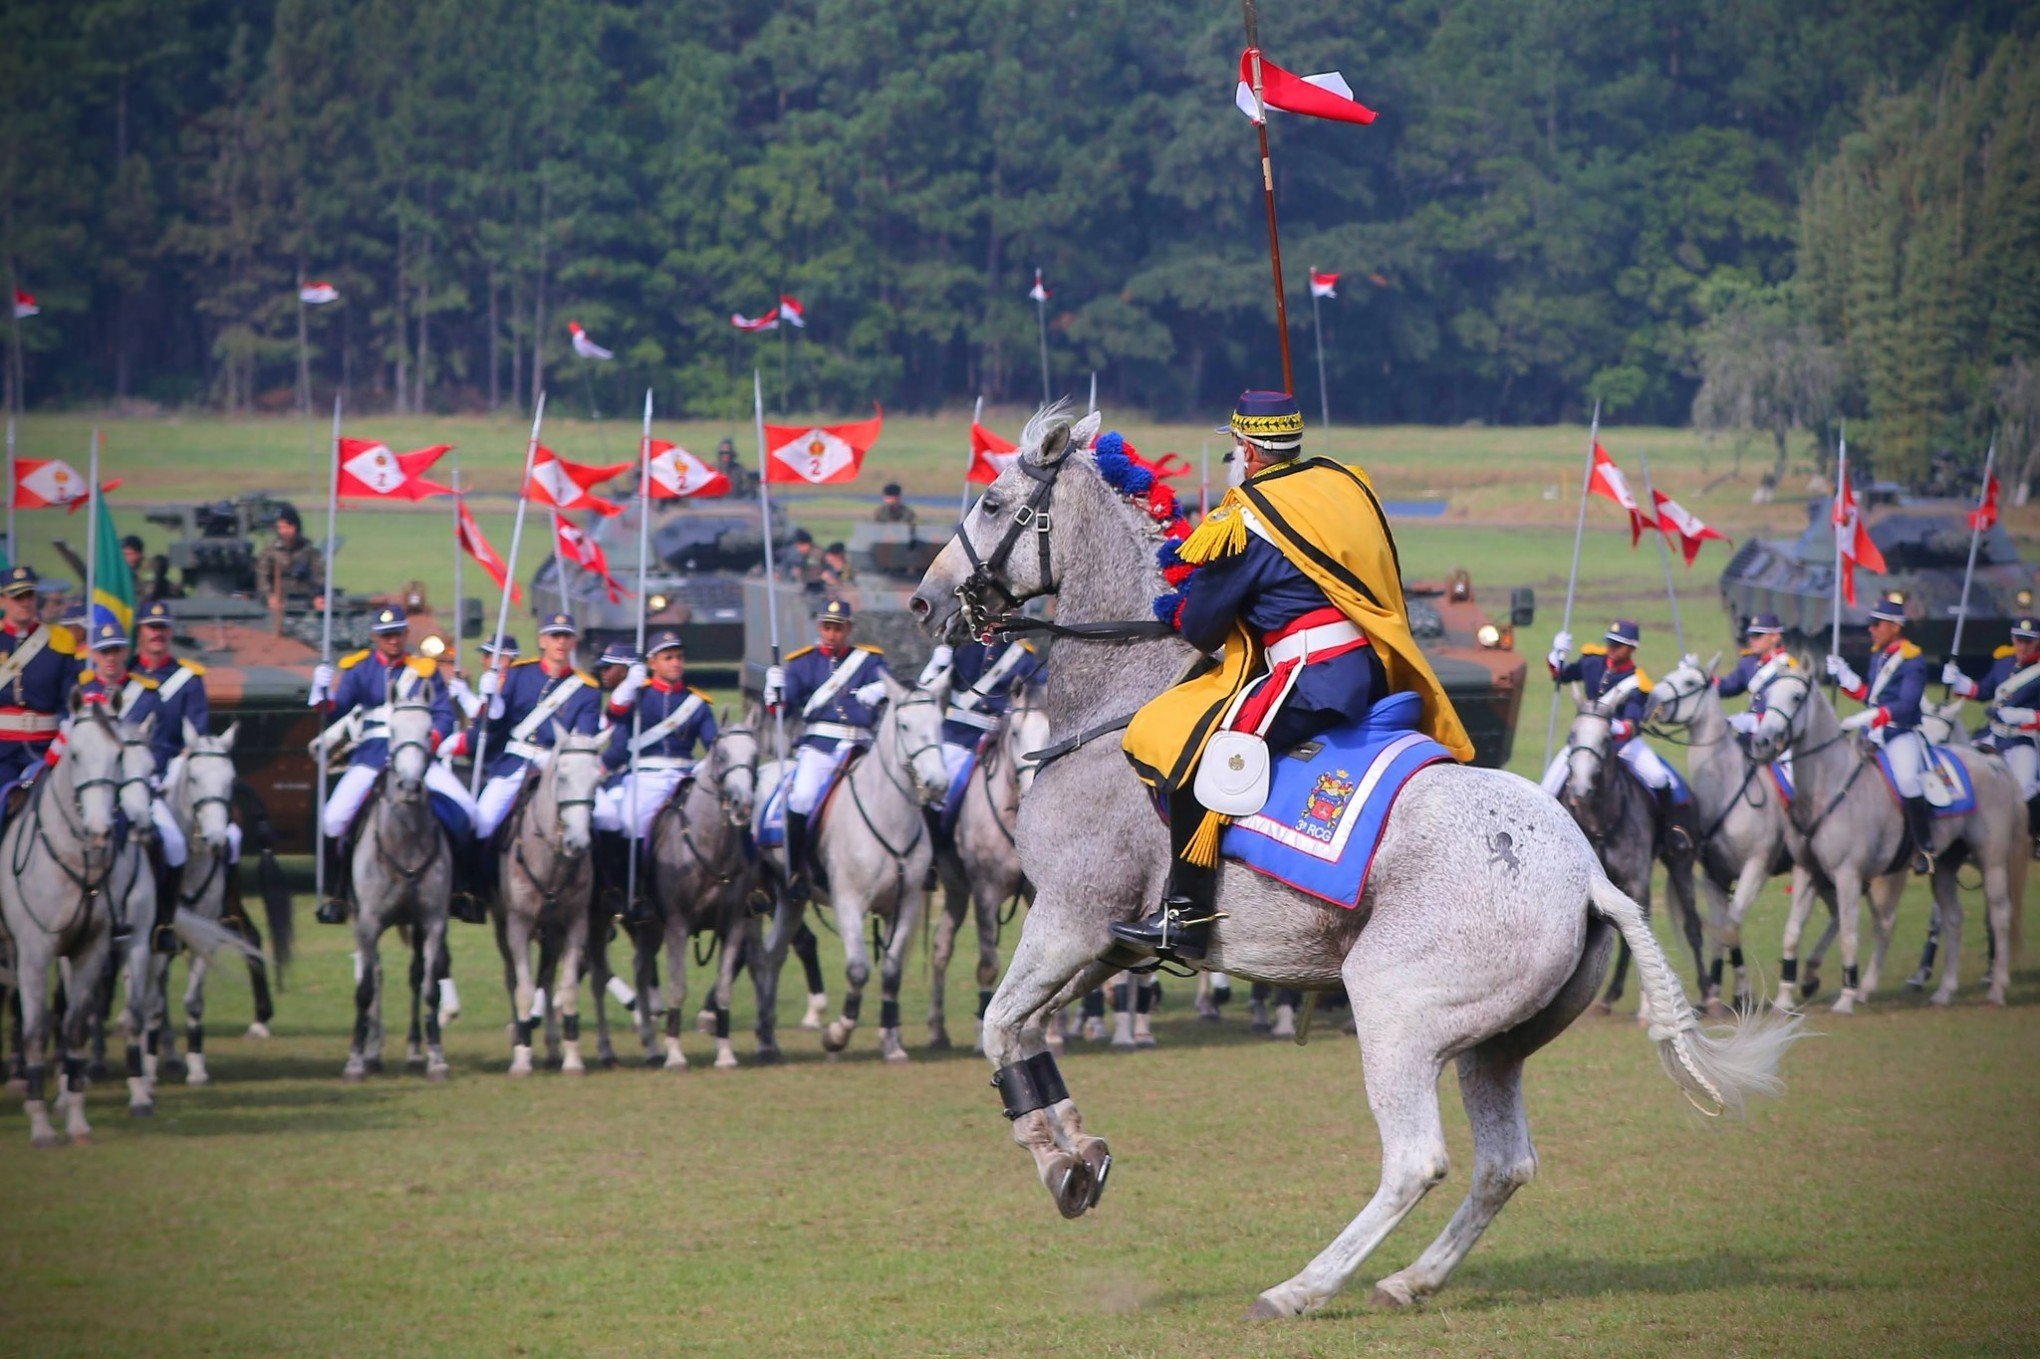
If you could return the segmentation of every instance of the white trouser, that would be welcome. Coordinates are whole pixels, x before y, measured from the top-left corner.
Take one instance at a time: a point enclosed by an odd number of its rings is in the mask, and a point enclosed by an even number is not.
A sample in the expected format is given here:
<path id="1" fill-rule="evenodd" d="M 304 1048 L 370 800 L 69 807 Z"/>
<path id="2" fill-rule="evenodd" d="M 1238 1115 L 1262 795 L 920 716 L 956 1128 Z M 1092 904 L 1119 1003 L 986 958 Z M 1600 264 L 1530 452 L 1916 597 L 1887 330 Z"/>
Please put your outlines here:
<path id="1" fill-rule="evenodd" d="M 1658 790 L 1673 787 L 1673 775 L 1656 751 L 1639 739 L 1633 739 L 1618 748 L 1617 755 L 1649 789 Z M 1548 767 L 1540 783 L 1547 794 L 1557 798 L 1564 790 L 1567 783 L 1569 752 L 1561 752 Z"/>
<path id="2" fill-rule="evenodd" d="M 1911 798 L 1922 796 L 1922 777 L 1929 755 L 1925 739 L 1917 731 L 1886 728 L 1874 730 L 1870 738 L 1883 748 L 1887 757 L 1894 785 L 1901 797 Z"/>
<path id="3" fill-rule="evenodd" d="M 151 800 L 151 820 L 158 837 L 164 862 L 171 867 L 181 867 L 188 859 L 188 847 L 186 838 L 167 805 L 161 798 L 157 797 Z"/>
<path id="4" fill-rule="evenodd" d="M 322 830 L 328 838 L 338 838 L 344 834 L 365 801 L 380 771 L 368 766 L 350 766 L 341 775 L 329 794 L 321 819 Z M 472 823 L 478 821 L 478 810 L 474 801 L 453 771 L 434 759 L 427 764 L 424 782 L 428 790 L 446 797 L 462 809 Z"/>
<path id="5" fill-rule="evenodd" d="M 528 766 L 520 762 L 514 772 L 489 778 L 483 784 L 476 802 L 476 835 L 484 840 L 493 836 L 509 813 L 526 776 Z"/>
<path id="6" fill-rule="evenodd" d="M 593 826 L 598 830 L 609 832 L 623 832 L 627 814 L 635 809 L 636 839 L 648 838 L 653 820 L 682 781 L 687 771 L 675 768 L 640 769 L 634 777 L 627 772 L 614 783 L 599 790 L 592 811 Z"/>
<path id="7" fill-rule="evenodd" d="M 788 812 L 804 816 L 812 814 L 838 761 L 839 748 L 835 750 L 804 744 L 797 749 L 794 774 L 788 797 Z"/>
<path id="8" fill-rule="evenodd" d="M 952 787 L 965 765 L 976 749 L 975 745 L 970 746 L 944 743 L 942 747 L 942 755 L 948 780 Z"/>
<path id="9" fill-rule="evenodd" d="M 2005 747 L 2002 751 L 2002 757 L 2018 784 L 2022 799 L 2029 801 L 2040 795 L 2040 749 L 2030 744 L 2021 743 Z"/>

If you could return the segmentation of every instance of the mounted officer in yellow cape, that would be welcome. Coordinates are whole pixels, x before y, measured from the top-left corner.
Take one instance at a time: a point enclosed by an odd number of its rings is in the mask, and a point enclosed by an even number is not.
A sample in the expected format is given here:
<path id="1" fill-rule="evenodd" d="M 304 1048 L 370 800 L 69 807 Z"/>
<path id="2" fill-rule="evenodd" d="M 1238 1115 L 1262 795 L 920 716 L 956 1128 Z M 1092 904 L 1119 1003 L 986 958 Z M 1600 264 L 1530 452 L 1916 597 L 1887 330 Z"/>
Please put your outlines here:
<path id="1" fill-rule="evenodd" d="M 1206 653 L 1224 648 L 1218 662 L 1147 703 L 1131 722 L 1122 746 L 1139 776 L 1168 802 L 1174 859 L 1164 901 L 1155 914 L 1112 927 L 1118 941 L 1142 952 L 1201 959 L 1215 913 L 1220 831 L 1231 817 L 1252 814 L 1266 797 L 1269 756 L 1359 719 L 1388 694 L 1409 691 L 1421 698 L 1420 729 L 1465 762 L 1473 746 L 1410 630 L 1392 532 L 1369 481 L 1360 469 L 1301 455 L 1303 419 L 1292 395 L 1247 391 L 1231 419 L 1235 448 L 1227 459 L 1234 484 L 1195 532 L 1163 556 L 1165 576 L 1175 588 L 1156 602 L 1156 613 Z"/>

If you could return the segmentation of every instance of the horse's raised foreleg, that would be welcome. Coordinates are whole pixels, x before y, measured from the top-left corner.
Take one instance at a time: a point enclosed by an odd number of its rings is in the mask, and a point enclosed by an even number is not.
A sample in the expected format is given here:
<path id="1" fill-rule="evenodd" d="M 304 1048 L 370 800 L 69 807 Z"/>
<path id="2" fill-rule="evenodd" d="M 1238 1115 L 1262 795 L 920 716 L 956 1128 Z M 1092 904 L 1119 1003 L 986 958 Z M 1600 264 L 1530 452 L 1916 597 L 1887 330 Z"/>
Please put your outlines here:
<path id="1" fill-rule="evenodd" d="M 973 884 L 972 895 L 976 913 L 976 933 L 978 952 L 976 979 L 978 991 L 974 1029 L 974 1048 L 983 1052 L 983 1018 L 1000 975 L 1001 961 L 999 954 L 1000 910 L 1018 888 L 1017 882 L 1012 891 L 983 882 Z"/>
<path id="2" fill-rule="evenodd" d="M 1458 1082 L 1473 1134 L 1475 1150 L 1473 1180 L 1466 1197 L 1445 1228 L 1412 1265 L 1378 1282 L 1372 1300 L 1382 1306 L 1405 1306 L 1438 1292 L 1516 1190 L 1532 1181 L 1538 1167 L 1522 1092 L 1523 1056 L 1481 1045 L 1461 1055 L 1457 1061 Z"/>
<path id="3" fill-rule="evenodd" d="M 868 905 L 844 879 L 848 874 L 847 866 L 839 865 L 834 880 L 841 885 L 833 892 L 832 902 L 838 932 L 845 950 L 845 988 L 839 1018 L 828 1023 L 823 1030 L 822 1046 L 827 1053 L 838 1053 L 846 1049 L 860 1019 L 863 993 L 870 979 L 870 964 L 865 929 Z"/>
<path id="4" fill-rule="evenodd" d="M 962 924 L 966 901 L 966 892 L 945 873 L 941 882 L 942 904 L 933 921 L 933 935 L 930 952 L 930 1000 L 927 1023 L 929 1049 L 939 1051 L 951 1049 L 952 1041 L 946 1026 L 946 973 L 954 953 L 956 938 Z"/>

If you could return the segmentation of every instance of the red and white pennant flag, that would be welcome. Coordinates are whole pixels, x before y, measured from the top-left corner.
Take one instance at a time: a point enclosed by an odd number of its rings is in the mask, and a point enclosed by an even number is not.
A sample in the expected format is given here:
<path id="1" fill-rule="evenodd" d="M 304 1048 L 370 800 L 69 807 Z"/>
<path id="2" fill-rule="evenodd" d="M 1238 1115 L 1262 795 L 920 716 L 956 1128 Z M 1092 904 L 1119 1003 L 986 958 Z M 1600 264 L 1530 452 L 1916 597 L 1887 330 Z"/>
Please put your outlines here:
<path id="1" fill-rule="evenodd" d="M 480 565 L 496 584 L 499 590 L 505 587 L 508 574 L 506 563 L 488 542 L 466 506 L 465 496 L 457 496 L 456 535 L 460 546 Z M 519 603 L 523 599 L 521 587 L 513 582 L 509 584 L 512 600 Z"/>
<path id="2" fill-rule="evenodd" d="M 59 459 L 44 460 L 17 458 L 15 464 L 14 506 L 27 509 L 64 507 L 74 512 L 88 501 L 88 485 L 86 476 L 69 463 Z M 102 482 L 102 491 L 111 491 L 121 484 L 119 478 Z"/>
<path id="3" fill-rule="evenodd" d="M 579 356 L 593 360 L 606 361 L 614 358 L 613 352 L 595 343 L 577 321 L 570 321 L 568 325 L 573 349 Z"/>
<path id="4" fill-rule="evenodd" d="M 1630 489 L 1623 474 L 1603 447 L 1597 441 L 1593 450 L 1593 469 L 1590 485 L 1592 491 L 1616 503 L 1629 513 L 1632 533 L 1632 547 L 1636 547 L 1643 529 L 1657 526 L 1651 517 L 1641 510 Z"/>
<path id="5" fill-rule="evenodd" d="M 299 290 L 299 298 L 302 303 L 315 306 L 332 303 L 339 300 L 339 295 L 335 287 L 328 282 L 314 281 L 302 285 Z"/>
<path id="6" fill-rule="evenodd" d="M 766 313 L 754 318 L 745 316 L 740 313 L 732 313 L 730 318 L 733 326 L 740 330 L 753 332 L 775 330 L 779 323 L 779 314 L 775 311 Z"/>
<path id="7" fill-rule="evenodd" d="M 971 461 L 966 480 L 973 483 L 991 483 L 1012 465 L 1017 456 L 1017 446 L 974 421 L 970 429 Z"/>
<path id="8" fill-rule="evenodd" d="M 652 440 L 649 446 L 649 495 L 656 499 L 691 498 L 712 498 L 727 494 L 731 488 L 729 480 L 722 472 L 710 467 L 684 448 L 666 441 Z"/>
<path id="9" fill-rule="evenodd" d="M 564 511 L 590 509 L 604 516 L 614 516 L 622 512 L 620 507 L 592 494 L 593 485 L 617 476 L 628 470 L 632 464 L 627 462 L 608 466 L 583 465 L 567 461 L 541 445 L 536 450 L 530 478 L 523 493 L 535 503 Z"/>
<path id="10" fill-rule="evenodd" d="M 40 308 L 34 295 L 26 291 L 16 288 L 13 297 L 13 315 L 15 319 L 24 319 L 38 315 Z"/>
<path id="11" fill-rule="evenodd" d="M 804 307 L 799 300 L 789 295 L 781 295 L 778 302 L 777 316 L 796 328 L 805 328 Z"/>
<path id="12" fill-rule="evenodd" d="M 1998 523 L 2001 488 L 1997 477 L 1993 471 L 1987 478 L 1982 497 L 1977 508 L 1967 514 L 1967 522 L 1974 531 L 1985 532 Z"/>
<path id="13" fill-rule="evenodd" d="M 1858 567 L 1882 575 L 1889 569 L 1863 520 L 1844 466 L 1834 503 L 1832 518 L 1838 540 L 1844 601 L 1851 605 L 1856 604 L 1855 571 Z"/>
<path id="14" fill-rule="evenodd" d="M 1272 63 L 1265 55 L 1259 55 L 1263 102 L 1266 107 L 1296 114 L 1364 125 L 1374 122 L 1377 113 L 1356 101 L 1349 85 L 1338 71 L 1300 77 Z M 1251 121 L 1261 122 L 1252 86 L 1253 62 L 1258 50 L 1250 48 L 1242 53 L 1235 103 Z"/>
<path id="15" fill-rule="evenodd" d="M 1309 274 L 1310 294 L 1315 298 L 1335 298 L 1340 273 L 1311 270 Z"/>
<path id="16" fill-rule="evenodd" d="M 764 425 L 767 448 L 766 481 L 773 483 L 802 481 L 815 484 L 851 481 L 859 474 L 863 458 L 880 436 L 883 421 L 882 410 L 875 405 L 876 415 L 872 420 L 841 425 L 802 427 Z"/>
<path id="17" fill-rule="evenodd" d="M 1703 543 L 1708 540 L 1731 541 L 1728 537 L 1704 522 L 1659 490 L 1652 488 L 1658 528 L 1668 537 L 1674 538 L 1680 543 L 1686 566 L 1691 567 Z"/>
<path id="18" fill-rule="evenodd" d="M 1045 303 L 1051 295 L 1051 291 L 1045 287 L 1041 268 L 1035 268 L 1034 273 L 1034 279 L 1033 284 L 1028 293 L 1029 298 L 1039 303 Z"/>
<path id="19" fill-rule="evenodd" d="M 395 455 L 384 441 L 342 438 L 338 441 L 336 475 L 338 496 L 418 501 L 431 496 L 452 493 L 452 488 L 425 479 L 423 473 L 453 446 L 439 445 Z"/>
<path id="20" fill-rule="evenodd" d="M 599 577 L 606 589 L 610 603 L 616 604 L 622 596 L 631 593 L 610 575 L 605 551 L 581 529 L 562 518 L 558 523 L 556 542 L 556 554 L 564 561 L 570 562 Z"/>

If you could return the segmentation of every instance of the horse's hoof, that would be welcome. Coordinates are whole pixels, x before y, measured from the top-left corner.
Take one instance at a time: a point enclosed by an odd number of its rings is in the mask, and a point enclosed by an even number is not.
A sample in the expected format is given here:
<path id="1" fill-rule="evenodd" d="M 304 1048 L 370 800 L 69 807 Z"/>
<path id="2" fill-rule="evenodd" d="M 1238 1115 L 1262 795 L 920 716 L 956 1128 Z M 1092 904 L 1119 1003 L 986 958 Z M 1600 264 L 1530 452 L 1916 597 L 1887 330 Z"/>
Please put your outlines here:
<path id="1" fill-rule="evenodd" d="M 952 1041 L 945 1027 L 931 1025 L 928 1032 L 927 1046 L 930 1051 L 950 1051 L 953 1046 Z"/>
<path id="2" fill-rule="evenodd" d="M 1058 1153 L 1047 1170 L 1045 1180 L 1061 1214 L 1065 1219 L 1074 1220 L 1088 1211 L 1092 1201 L 1089 1167 L 1070 1153 Z"/>
<path id="3" fill-rule="evenodd" d="M 895 1046 L 883 1051 L 883 1057 L 885 1061 L 896 1064 L 909 1062 L 911 1058 L 909 1052 L 902 1046 Z"/>
<path id="4" fill-rule="evenodd" d="M 854 1030 L 853 1026 L 838 1020 L 829 1023 L 823 1031 L 822 1043 L 826 1052 L 839 1053 L 846 1049 Z"/>
<path id="5" fill-rule="evenodd" d="M 1729 1009 L 1723 1002 L 1718 995 L 1710 995 L 1703 1008 L 1704 1018 L 1709 1022 L 1719 1023 L 1725 1022 L 1731 1017 Z"/>
<path id="6" fill-rule="evenodd" d="M 1845 989 L 1838 997 L 1831 1007 L 1831 1013 L 1842 1015 L 1849 1015 L 1854 1013 L 1856 1006 L 1856 997 L 1852 991 Z"/>
<path id="7" fill-rule="evenodd" d="M 754 1055 L 753 1064 L 760 1066 L 778 1065 L 784 1061 L 783 1052 L 775 1045 L 769 1046 L 761 1045 Z"/>
<path id="8" fill-rule="evenodd" d="M 101 1058 L 94 1058 L 87 1064 L 86 1075 L 88 1081 L 103 1081 L 109 1076 L 109 1069 L 105 1061 Z"/>
<path id="9" fill-rule="evenodd" d="M 450 1065 L 443 1062 L 428 1065 L 425 1072 L 425 1078 L 431 1083 L 444 1083 L 450 1078 Z"/>
<path id="10" fill-rule="evenodd" d="M 739 1062 L 732 1052 L 721 1052 L 713 1059 L 713 1068 L 719 1070 L 736 1070 L 739 1066 Z"/>
<path id="11" fill-rule="evenodd" d="M 174 1056 L 163 1057 L 159 1069 L 160 1074 L 166 1076 L 181 1076 L 188 1073 L 188 1067 L 185 1059 Z"/>
<path id="12" fill-rule="evenodd" d="M 1994 1007 L 2003 1008 L 2008 1004 L 2006 992 L 2004 988 L 1993 986 L 1986 996 L 1986 1004 Z"/>
<path id="13" fill-rule="evenodd" d="M 532 1073 L 532 1056 L 531 1049 L 524 1045 L 513 1046 L 513 1055 L 506 1074 L 512 1078 L 519 1079 L 529 1077 Z"/>
<path id="14" fill-rule="evenodd" d="M 89 1130 L 81 1132 L 76 1132 L 69 1134 L 68 1139 L 69 1145 L 76 1147 L 83 1147 L 93 1145 L 93 1134 Z"/>
<path id="15" fill-rule="evenodd" d="M 127 1113 L 132 1118 L 145 1118 L 152 1117 L 156 1111 L 153 1103 L 145 1103 L 143 1104 L 132 1104 L 128 1106 Z"/>
<path id="16" fill-rule="evenodd" d="M 1370 1302 L 1378 1308 L 1399 1310 L 1413 1306 L 1418 1300 L 1410 1291 L 1406 1283 L 1392 1277 L 1378 1282 L 1370 1296 Z"/>
<path id="17" fill-rule="evenodd" d="M 1596 999 L 1589 1006 L 1589 1012 L 1598 1017 L 1607 1017 L 1613 1014 L 1613 1005 L 1605 999 Z"/>
<path id="18" fill-rule="evenodd" d="M 257 1021 L 250 1024 L 244 1036 L 249 1039 L 260 1040 L 269 1039 L 272 1035 L 270 1028 L 264 1023 Z"/>
<path id="19" fill-rule="evenodd" d="M 649 1069 L 657 1070 L 663 1068 L 666 1060 L 663 1053 L 655 1052 L 647 1052 L 644 1057 L 644 1065 Z"/>
<path id="20" fill-rule="evenodd" d="M 1928 998 L 1928 1003 L 1933 1006 L 1946 1009 L 1952 1002 L 1953 998 L 1952 993 L 1938 991 Z"/>
<path id="21" fill-rule="evenodd" d="M 1081 1154 L 1085 1162 L 1091 1183 L 1087 1207 L 1095 1207 L 1104 1193 L 1112 1166 L 1113 1159 L 1106 1144 L 1101 1139 L 1091 1141 L 1084 1149 Z"/>
<path id="22" fill-rule="evenodd" d="M 597 1062 L 598 1067 L 603 1070 L 614 1070 L 619 1064 L 618 1056 L 613 1052 L 605 1052 L 598 1055 Z"/>
<path id="23" fill-rule="evenodd" d="M 1154 1049 L 1158 1047 L 1158 1041 L 1152 1033 L 1136 1035 L 1134 1042 L 1136 1048 L 1142 1050 Z"/>
<path id="24" fill-rule="evenodd" d="M 31 1146 L 41 1149 L 54 1149 L 63 1147 L 68 1144 L 66 1136 L 53 1130 L 35 1132 L 31 1136 Z"/>
<path id="25" fill-rule="evenodd" d="M 1294 1313 L 1271 1299 L 1267 1293 L 1258 1296 L 1246 1315 L 1248 1321 L 1270 1321 L 1287 1319 Z"/>
<path id="26" fill-rule="evenodd" d="M 1820 988 L 1820 968 L 1816 965 L 1808 967 L 1799 985 L 1800 997 L 1809 999 L 1818 993 Z"/>
<path id="27" fill-rule="evenodd" d="M 426 1057 L 421 1045 L 412 1045 L 406 1049 L 406 1067 L 416 1068 L 424 1066 L 426 1062 Z"/>
<path id="28" fill-rule="evenodd" d="M 370 1074 L 379 1075 L 384 1073 L 384 1063 L 382 1058 L 378 1056 L 367 1060 L 365 1064 L 366 1071 Z"/>
<path id="29" fill-rule="evenodd" d="M 187 1071 L 185 1082 L 189 1087 L 203 1087 L 210 1084 L 210 1076 L 202 1067 Z"/>
<path id="30" fill-rule="evenodd" d="M 359 1064 L 350 1063 L 343 1068 L 342 1077 L 343 1081 L 352 1084 L 358 1084 L 364 1080 L 367 1071 Z"/>

